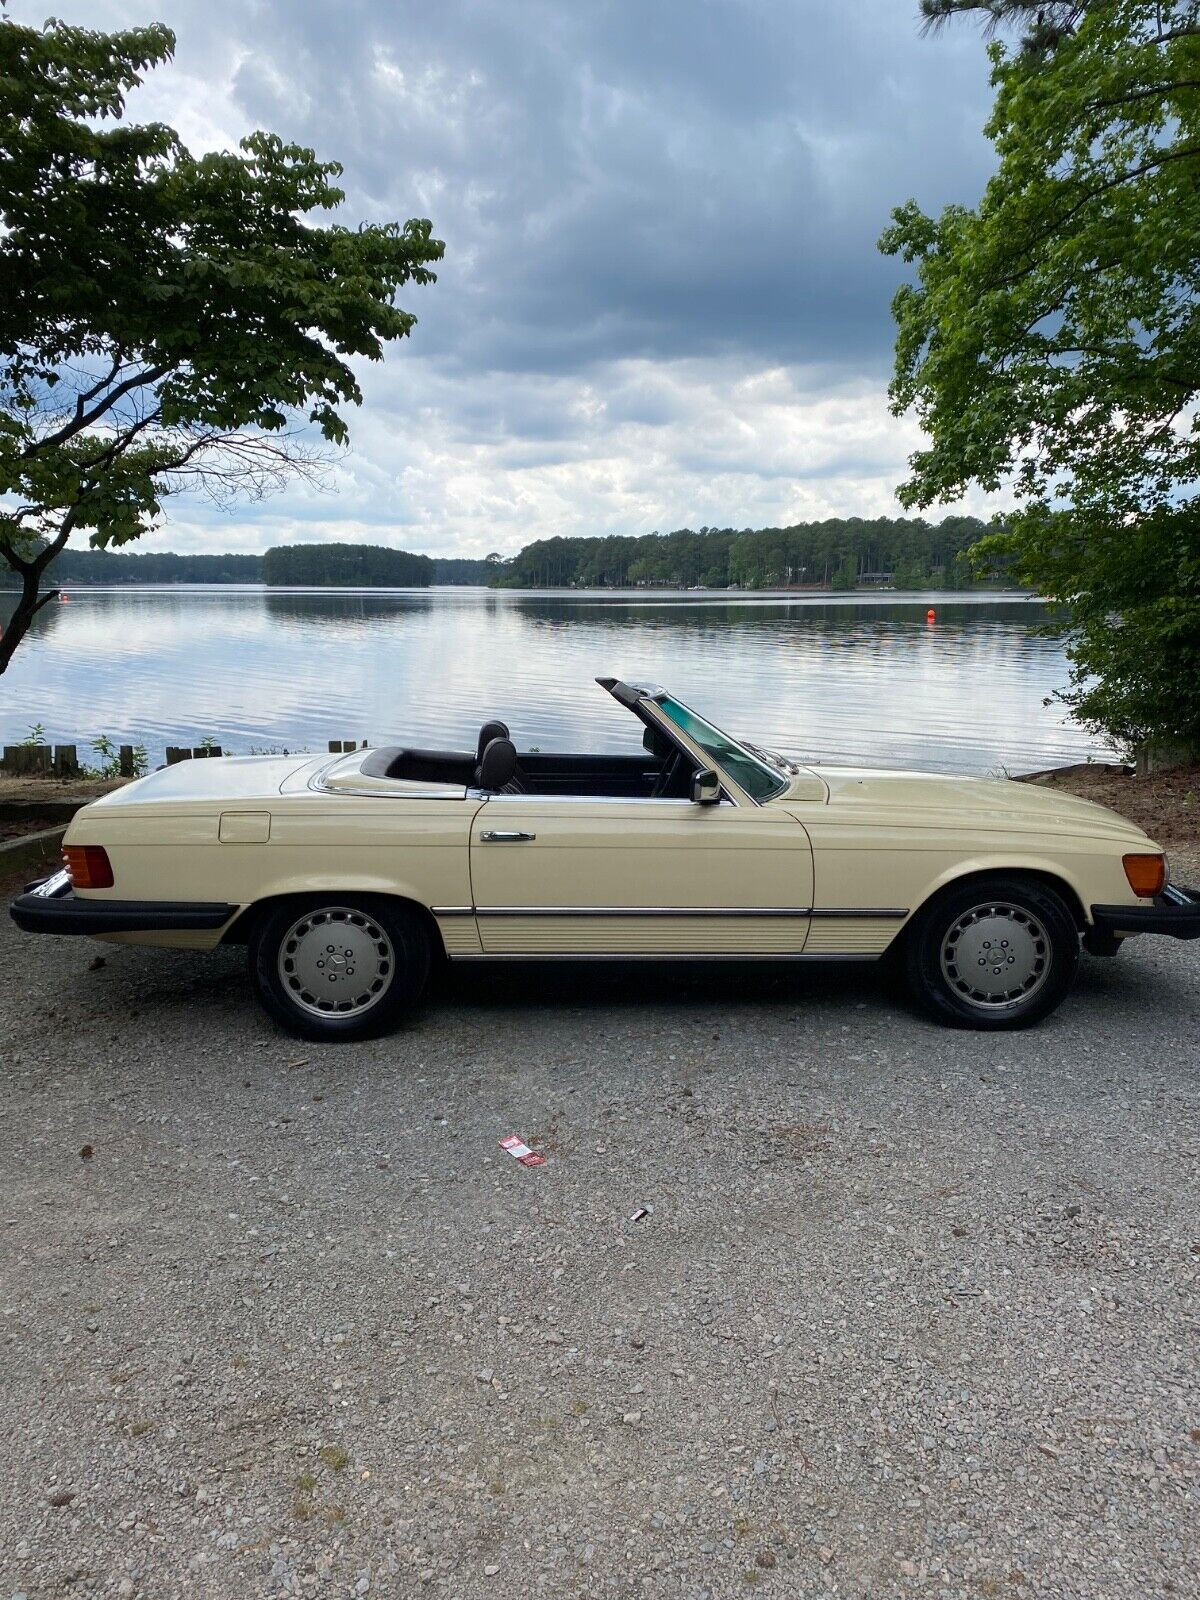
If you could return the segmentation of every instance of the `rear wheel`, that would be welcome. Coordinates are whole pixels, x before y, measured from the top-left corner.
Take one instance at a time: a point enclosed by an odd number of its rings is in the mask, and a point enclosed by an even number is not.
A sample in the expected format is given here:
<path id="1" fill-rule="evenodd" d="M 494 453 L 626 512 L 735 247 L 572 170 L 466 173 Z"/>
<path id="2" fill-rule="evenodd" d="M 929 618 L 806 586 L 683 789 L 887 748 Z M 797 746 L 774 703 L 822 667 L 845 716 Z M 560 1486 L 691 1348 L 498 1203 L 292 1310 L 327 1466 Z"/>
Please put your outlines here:
<path id="1" fill-rule="evenodd" d="M 905 948 L 906 977 L 914 995 L 926 1010 L 948 1025 L 993 1030 L 1028 1026 L 1055 1010 L 1069 988 L 1079 961 L 1080 937 L 1072 914 L 1059 894 L 1035 880 L 999 875 L 947 890 L 921 911 L 908 935 Z"/>
<path id="2" fill-rule="evenodd" d="M 331 896 L 283 903 L 267 914 L 249 948 L 249 962 L 258 995 L 266 1011 L 293 1035 L 309 1039 L 356 1039 L 381 1034 L 420 999 L 430 968 L 430 938 L 417 913 L 377 897 Z"/>

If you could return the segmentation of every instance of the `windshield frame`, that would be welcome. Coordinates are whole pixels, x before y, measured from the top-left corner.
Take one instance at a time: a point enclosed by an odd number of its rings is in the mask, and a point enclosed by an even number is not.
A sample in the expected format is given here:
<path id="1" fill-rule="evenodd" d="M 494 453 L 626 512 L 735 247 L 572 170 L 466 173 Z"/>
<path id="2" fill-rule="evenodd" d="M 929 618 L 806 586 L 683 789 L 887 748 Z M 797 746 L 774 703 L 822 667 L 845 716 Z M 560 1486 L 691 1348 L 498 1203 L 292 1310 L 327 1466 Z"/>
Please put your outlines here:
<path id="1" fill-rule="evenodd" d="M 660 689 L 647 697 L 669 724 L 701 751 L 717 771 L 728 778 L 757 805 L 762 805 L 784 793 L 789 785 L 788 779 L 771 763 L 672 694 Z"/>
<path id="2" fill-rule="evenodd" d="M 782 795 L 789 789 L 792 776 L 783 764 L 778 765 L 767 755 L 724 731 L 657 683 L 628 683 L 614 676 L 598 676 L 595 681 L 643 723 L 657 728 L 673 743 L 703 767 L 710 767 L 717 771 L 730 799 L 736 804 L 762 805 Z M 666 710 L 666 701 L 679 708 L 694 725 L 699 725 L 724 745 L 734 750 L 745 765 L 768 780 L 770 787 L 761 797 L 745 785 L 736 767 L 727 766 L 718 754 Z"/>

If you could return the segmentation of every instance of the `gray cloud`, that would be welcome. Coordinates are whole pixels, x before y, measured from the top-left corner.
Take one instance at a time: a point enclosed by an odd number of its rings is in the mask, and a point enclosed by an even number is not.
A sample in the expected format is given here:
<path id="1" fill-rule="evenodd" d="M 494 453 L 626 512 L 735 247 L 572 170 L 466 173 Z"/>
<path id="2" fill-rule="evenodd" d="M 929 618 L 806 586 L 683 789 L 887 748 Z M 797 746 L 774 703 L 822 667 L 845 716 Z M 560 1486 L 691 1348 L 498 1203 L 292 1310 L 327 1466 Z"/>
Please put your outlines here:
<path id="1" fill-rule="evenodd" d="M 140 92 L 136 114 L 164 116 L 195 143 L 230 143 L 253 126 L 267 126 L 345 164 L 346 220 L 430 215 L 448 250 L 437 286 L 401 297 L 421 320 L 412 340 L 367 377 L 369 413 L 352 420 L 356 449 L 330 522 L 416 525 L 447 549 L 516 542 L 596 514 L 662 526 L 691 520 L 741 524 L 808 505 L 804 483 L 821 479 L 834 505 L 879 507 L 883 483 L 898 481 L 913 434 L 885 417 L 892 334 L 888 305 L 899 271 L 874 248 L 891 206 L 915 193 L 927 207 L 978 195 L 990 163 L 980 131 L 988 105 L 985 54 L 969 31 L 923 40 L 913 0 L 860 0 L 841 6 L 790 0 L 358 0 L 331 5 L 313 0 L 72 0 L 64 14 L 104 26 L 160 15 L 178 31 L 177 61 Z M 841 446 L 808 461 L 793 426 L 825 394 L 845 431 Z M 730 387 L 776 372 L 791 400 L 738 398 L 736 431 L 720 417 Z M 721 476 L 737 503 L 711 507 L 711 479 Z M 313 509 L 299 495 L 285 515 L 307 524 Z M 659 462 L 657 505 L 648 461 Z"/>
<path id="2" fill-rule="evenodd" d="M 229 12 L 232 104 L 246 123 L 272 126 L 344 161 L 353 211 L 381 217 L 427 210 L 449 245 L 441 286 L 417 301 L 423 350 L 465 367 L 558 372 L 621 356 L 673 357 L 739 349 L 770 360 L 835 359 L 881 371 L 890 349 L 888 302 L 898 270 L 873 248 L 891 206 L 916 190 L 932 202 L 979 190 L 988 156 L 978 132 L 986 107 L 985 65 L 978 41 L 968 35 L 923 41 L 907 0 L 864 0 L 836 8 L 787 0 L 623 0 L 619 2 L 443 0 L 437 5 L 272 3 Z M 170 5 L 184 62 L 196 36 L 213 28 L 213 6 Z"/>

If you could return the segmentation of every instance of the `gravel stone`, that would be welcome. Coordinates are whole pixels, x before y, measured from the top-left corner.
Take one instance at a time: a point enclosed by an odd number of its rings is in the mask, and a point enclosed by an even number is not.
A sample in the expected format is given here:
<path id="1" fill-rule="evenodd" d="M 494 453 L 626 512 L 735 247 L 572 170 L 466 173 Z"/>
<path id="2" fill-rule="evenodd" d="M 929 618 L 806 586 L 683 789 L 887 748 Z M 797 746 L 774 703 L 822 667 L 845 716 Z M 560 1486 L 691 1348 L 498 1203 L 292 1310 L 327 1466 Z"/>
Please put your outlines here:
<path id="1" fill-rule="evenodd" d="M 1043 1027 L 1006 1036 L 944 1031 L 897 1006 L 871 971 L 474 970 L 445 976 L 431 1005 L 395 1036 L 351 1047 L 305 1046 L 272 1031 L 253 1003 L 240 950 L 200 955 L 112 947 L 99 969 L 87 942 L 26 938 L 0 919 L 0 1037 L 7 1041 L 0 1118 L 0 1411 L 0 1597 L 151 1596 L 158 1600 L 434 1595 L 729 1597 L 1172 1600 L 1200 1593 L 1200 1364 L 1195 1311 L 1200 1260 L 1200 948 L 1134 940 L 1116 962 L 1084 960 L 1076 992 Z M 497 1148 L 514 1131 L 548 1158 L 527 1170 Z"/>

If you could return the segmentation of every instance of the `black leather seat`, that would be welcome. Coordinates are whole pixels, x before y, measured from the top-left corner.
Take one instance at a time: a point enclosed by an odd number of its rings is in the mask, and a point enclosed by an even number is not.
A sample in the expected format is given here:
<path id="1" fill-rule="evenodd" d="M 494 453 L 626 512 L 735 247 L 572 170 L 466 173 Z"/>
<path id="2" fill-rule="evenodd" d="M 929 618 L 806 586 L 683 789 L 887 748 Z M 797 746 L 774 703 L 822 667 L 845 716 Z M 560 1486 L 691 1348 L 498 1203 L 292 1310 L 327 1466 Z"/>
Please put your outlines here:
<path id="1" fill-rule="evenodd" d="M 524 793 L 525 786 L 519 770 L 515 746 L 509 738 L 501 736 L 491 739 L 486 746 L 475 772 L 475 786 L 482 790 L 495 793 Z"/>
<path id="2" fill-rule="evenodd" d="M 509 738 L 510 731 L 507 725 L 499 720 L 492 720 L 484 723 L 480 730 L 477 742 L 476 759 L 477 764 L 481 762 L 488 744 L 494 739 L 500 738 L 505 739 Z"/>

